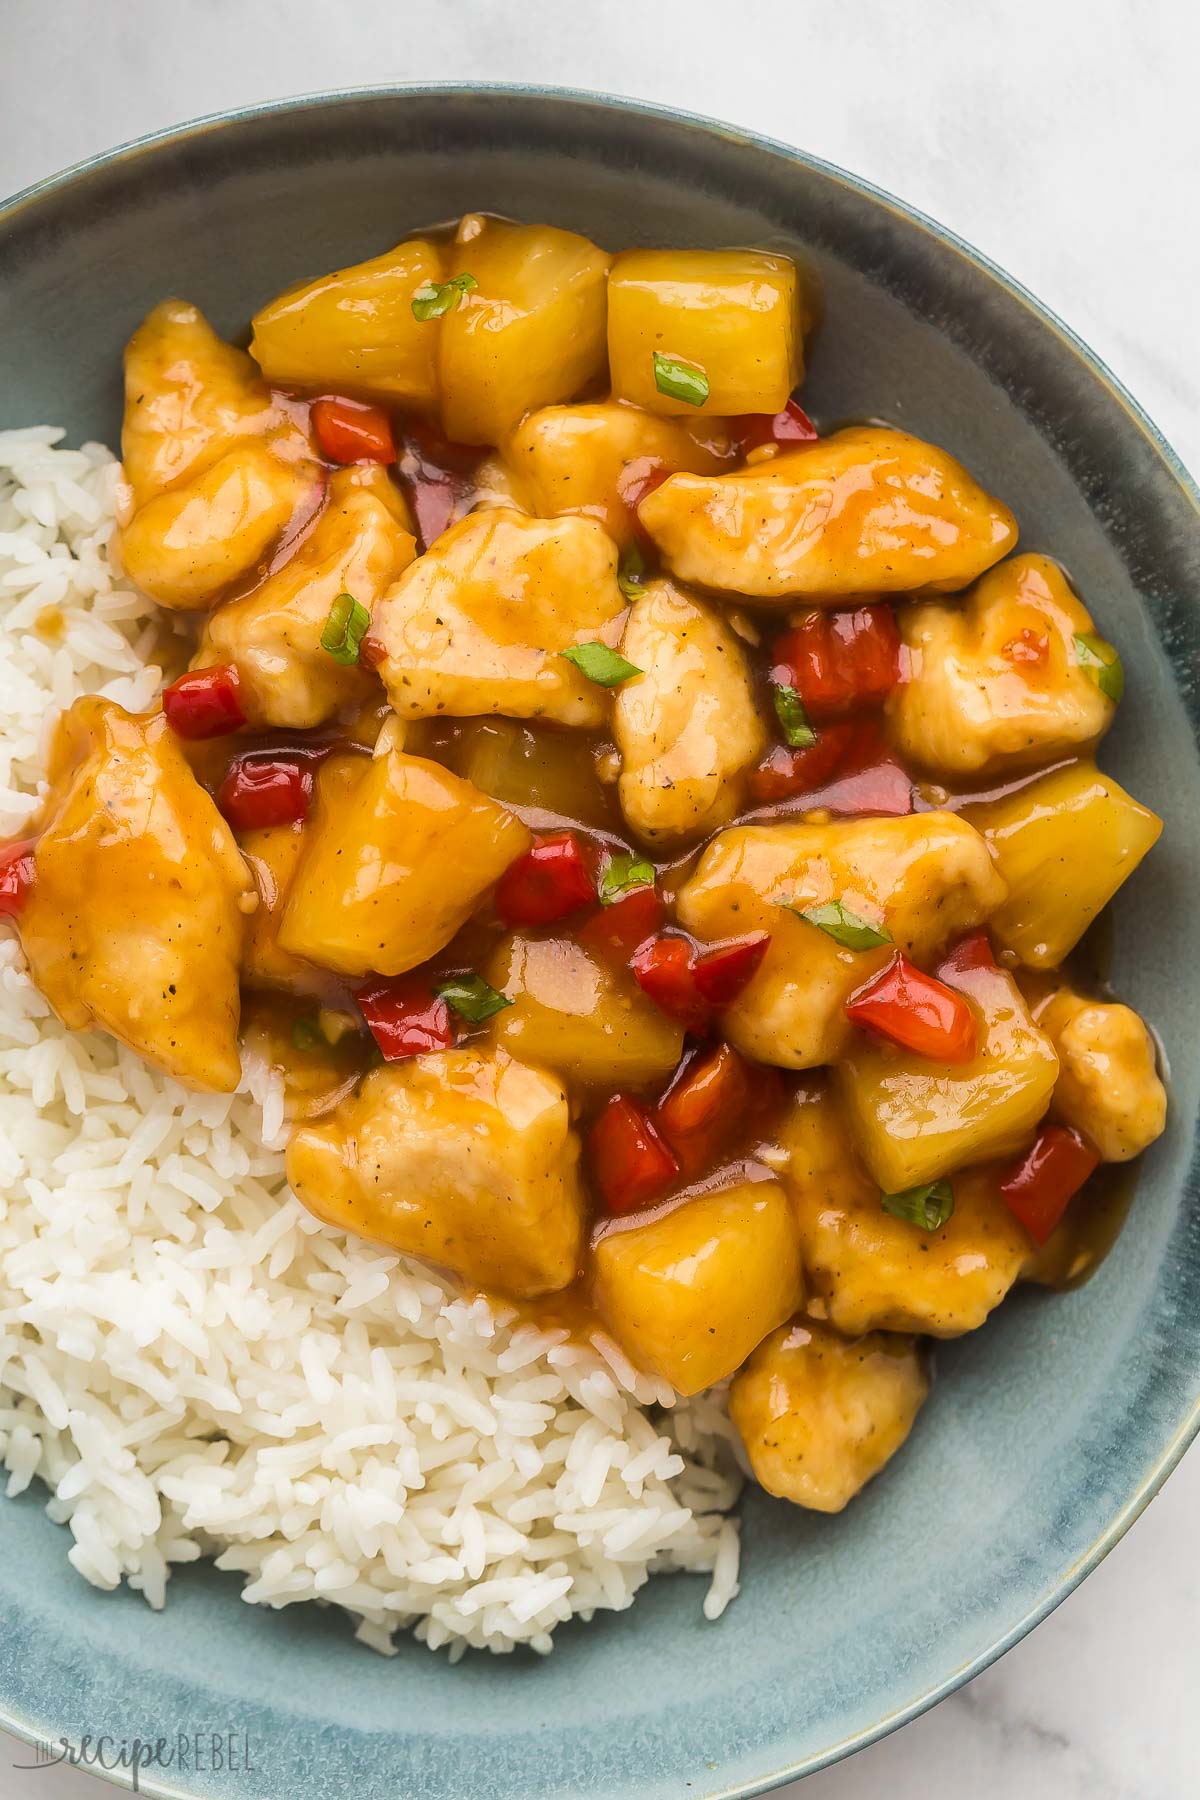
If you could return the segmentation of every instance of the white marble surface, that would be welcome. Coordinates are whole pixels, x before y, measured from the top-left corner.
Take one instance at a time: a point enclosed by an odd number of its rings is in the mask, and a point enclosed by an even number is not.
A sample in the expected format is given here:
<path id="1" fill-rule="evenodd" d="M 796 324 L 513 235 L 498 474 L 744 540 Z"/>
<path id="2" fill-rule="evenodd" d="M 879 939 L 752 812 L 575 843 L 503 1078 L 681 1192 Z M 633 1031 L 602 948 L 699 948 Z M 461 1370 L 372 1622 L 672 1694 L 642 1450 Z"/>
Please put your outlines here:
<path id="1" fill-rule="evenodd" d="M 557 83 L 629 93 L 728 118 L 800 145 L 873 180 L 958 230 L 1037 292 L 1105 356 L 1194 469 L 1200 469 L 1200 377 L 1196 333 L 1200 267 L 1195 198 L 1200 132 L 1194 82 L 1200 15 L 1192 0 L 863 0 L 756 0 L 734 9 L 718 0 L 647 0 L 624 8 L 605 0 L 158 0 L 3 0 L 0 4 L 0 194 L 129 136 L 221 107 L 318 88 L 386 80 L 491 79 Z M 1194 1800 L 1200 1793 L 1200 1575 L 1194 1519 L 1200 1506 L 1200 1451 L 1193 1454 L 1111 1558 L 1046 1624 L 972 1686 L 890 1739 L 803 1786 L 805 1800 L 1143 1800 Z M 20 1772 L 24 1752 L 0 1737 L 0 1800 L 80 1800 L 98 1791 L 73 1771 Z"/>

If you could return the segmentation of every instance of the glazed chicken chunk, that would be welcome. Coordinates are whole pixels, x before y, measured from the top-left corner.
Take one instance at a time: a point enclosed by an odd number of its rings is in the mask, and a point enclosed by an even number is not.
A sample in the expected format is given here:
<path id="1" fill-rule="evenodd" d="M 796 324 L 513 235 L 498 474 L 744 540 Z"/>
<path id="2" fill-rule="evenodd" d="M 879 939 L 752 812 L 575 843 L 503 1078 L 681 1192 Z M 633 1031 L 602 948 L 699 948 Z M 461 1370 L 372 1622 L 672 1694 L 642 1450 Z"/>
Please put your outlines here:
<path id="1" fill-rule="evenodd" d="M 327 1222 L 444 1266 L 468 1283 L 522 1298 L 562 1289 L 573 1279 L 582 1247 L 584 1199 L 578 1171 L 579 1143 L 570 1125 L 567 1097 L 558 1080 L 497 1048 L 485 1055 L 468 1049 L 424 1056 L 374 1072 L 329 1120 L 305 1126 L 294 1134 L 287 1155 L 288 1178 L 298 1199 Z"/>
<path id="2" fill-rule="evenodd" d="M 667 580 L 654 581 L 633 604 L 622 642 L 622 655 L 640 672 L 620 685 L 614 701 L 613 731 L 622 759 L 619 793 L 622 811 L 633 831 L 646 843 L 672 846 L 720 828 L 738 812 L 744 789 L 744 771 L 760 754 L 766 742 L 747 662 L 738 638 L 715 612 Z"/>
<path id="3" fill-rule="evenodd" d="M 499 714 L 594 728 L 605 723 L 608 697 L 561 653 L 571 647 L 599 640 L 615 648 L 625 604 L 616 581 L 616 549 L 599 524 L 587 518 L 531 519 L 508 508 L 495 508 L 470 516 L 449 529 L 401 577 L 379 603 L 368 643 L 395 712 L 402 718 Z"/>
<path id="4" fill-rule="evenodd" d="M 802 597 L 833 605 L 860 595 L 959 590 L 1001 559 L 1016 542 L 1016 525 L 1009 510 L 989 495 L 945 452 L 899 431 L 879 427 L 853 427 L 788 451 L 738 472 L 711 476 L 676 473 L 640 501 L 639 518 L 677 577 L 720 593 L 782 603 Z"/>
<path id="5" fill-rule="evenodd" d="M 980 923 L 1005 895 L 981 836 L 953 814 L 933 812 L 909 817 L 736 827 L 719 835 L 705 851 L 694 873 L 679 892 L 677 908 L 681 924 L 702 939 L 718 940 L 762 930 L 771 938 L 760 968 L 722 1015 L 727 1037 L 744 1054 L 787 1068 L 804 1069 L 837 1060 L 850 1030 L 842 1007 L 851 992 L 887 963 L 895 945 L 920 962 L 956 934 Z M 888 935 L 891 941 L 869 949 L 851 949 L 800 914 L 835 902 Z"/>
<path id="6" fill-rule="evenodd" d="M 1054 1043 L 1059 1059 L 1059 1073 L 1053 1096 L 1053 1112 L 1088 1139 L 1106 1162 L 1125 1162 L 1140 1154 L 1163 1133 L 1166 1115 L 1167 1095 L 1157 1072 L 1154 1042 L 1139 1015 L 1123 1004 L 1088 999 L 1068 988 L 1061 988 L 1033 1012 L 1037 1022 Z"/>
<path id="7" fill-rule="evenodd" d="M 753 1354 L 730 1386 L 730 1413 L 745 1446 L 755 1478 L 769 1493 L 818 1512 L 838 1513 L 902 1446 L 930 1387 L 917 1345 L 909 1338 L 880 1333 L 849 1340 L 809 1319 L 776 1330 Z"/>
<path id="8" fill-rule="evenodd" d="M 194 667 L 230 662 L 237 668 L 246 715 L 256 724 L 300 728 L 312 728 L 379 691 L 373 676 L 356 662 L 338 662 L 320 643 L 335 601 L 346 592 L 369 614 L 382 594 L 415 557 L 416 549 L 401 494 L 378 464 L 339 470 L 331 478 L 326 505 L 294 556 L 247 594 L 222 604 L 209 618 L 194 660 Z"/>
<path id="9" fill-rule="evenodd" d="M 899 628 L 908 650 L 908 676 L 896 689 L 893 712 L 899 750 L 919 766 L 953 776 L 976 775 L 1053 759 L 1098 741 L 1111 722 L 1116 704 L 1102 686 L 1104 644 L 1094 636 L 1092 620 L 1055 563 L 1043 556 L 1024 555 L 1008 559 L 984 577 L 961 603 L 931 602 L 902 611 Z"/>
<path id="10" fill-rule="evenodd" d="M 246 914 L 255 904 L 254 886 L 230 830 L 186 763 L 162 714 L 138 719 L 111 702 L 89 697 L 76 702 L 59 726 L 50 773 L 51 792 L 46 827 L 36 847 L 34 883 L 21 918 L 21 938 L 35 981 L 64 1022 L 74 1030 L 100 1026 L 188 1087 L 226 1092 L 235 1088 L 240 1077 L 238 972 Z"/>

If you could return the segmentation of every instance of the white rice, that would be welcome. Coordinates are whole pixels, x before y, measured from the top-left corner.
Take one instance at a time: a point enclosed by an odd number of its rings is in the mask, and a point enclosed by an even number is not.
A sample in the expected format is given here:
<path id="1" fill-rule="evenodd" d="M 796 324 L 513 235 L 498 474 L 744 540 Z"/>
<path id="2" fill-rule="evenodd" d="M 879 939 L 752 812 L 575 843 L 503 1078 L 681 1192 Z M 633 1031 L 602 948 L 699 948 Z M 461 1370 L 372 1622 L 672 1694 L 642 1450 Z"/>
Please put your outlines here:
<path id="1" fill-rule="evenodd" d="M 252 1069 L 236 1096 L 193 1096 L 103 1036 L 67 1034 L 28 981 L 16 939 L 0 931 L 0 1450 L 11 1496 L 43 1481 L 50 1517 L 70 1528 L 69 1562 L 90 1583 L 113 1589 L 123 1580 L 161 1608 L 172 1564 L 207 1556 L 245 1576 L 244 1599 L 278 1608 L 308 1599 L 337 1603 L 354 1616 L 361 1641 L 384 1652 L 403 1626 L 431 1647 L 548 1650 L 561 1621 L 628 1606 L 651 1572 L 678 1568 L 711 1573 L 704 1613 L 714 1619 L 737 1592 L 737 1471 L 720 1394 L 676 1405 L 669 1389 L 636 1373 L 615 1344 L 600 1338 L 589 1348 L 458 1298 L 451 1284 L 416 1264 L 322 1227 L 287 1193 L 282 1156 L 282 1098 L 272 1077 Z M 163 629 L 157 610 L 110 569 L 106 555 L 119 467 L 102 446 L 57 450 L 61 431 L 0 432 L 0 838 L 19 834 L 36 804 L 52 718 L 78 694 L 99 691 L 135 711 L 152 705 L 162 674 L 149 659 Z"/>

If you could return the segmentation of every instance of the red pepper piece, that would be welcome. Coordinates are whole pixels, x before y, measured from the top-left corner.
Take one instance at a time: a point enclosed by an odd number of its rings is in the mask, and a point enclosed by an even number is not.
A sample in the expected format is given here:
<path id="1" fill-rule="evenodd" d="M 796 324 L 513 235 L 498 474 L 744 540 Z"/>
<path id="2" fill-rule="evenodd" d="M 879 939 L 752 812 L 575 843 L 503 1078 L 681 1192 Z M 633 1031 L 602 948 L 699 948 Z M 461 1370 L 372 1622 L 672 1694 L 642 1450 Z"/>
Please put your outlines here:
<path id="1" fill-rule="evenodd" d="M 0 849 L 0 917 L 18 917 L 36 878 L 35 865 L 36 838 L 14 841 Z"/>
<path id="2" fill-rule="evenodd" d="M 813 797 L 813 804 L 826 805 L 825 791 L 834 780 L 884 767 L 897 767 L 890 757 L 880 722 L 874 715 L 838 720 L 820 727 L 815 744 L 796 750 L 783 745 L 774 745 L 750 776 L 750 794 L 756 804 L 772 804 L 801 795 Z M 899 781 L 890 775 L 884 788 L 897 805 L 907 777 Z M 911 811 L 911 793 L 902 811 Z M 842 811 L 870 809 L 845 806 Z"/>
<path id="3" fill-rule="evenodd" d="M 399 464 L 400 481 L 412 507 L 420 549 L 423 553 L 446 528 L 469 509 L 475 490 L 474 475 L 483 454 L 478 447 L 458 444 L 442 437 L 430 427 L 420 423 L 413 423 L 406 429 Z"/>
<path id="4" fill-rule="evenodd" d="M 495 907 L 501 919 L 510 926 L 547 924 L 571 914 L 595 900 L 594 877 L 578 837 L 568 830 L 535 838 L 533 847 L 508 866 L 495 889 Z"/>
<path id="5" fill-rule="evenodd" d="M 217 806 L 235 830 L 251 830 L 299 822 L 307 818 L 313 792 L 313 772 L 307 762 L 299 758 L 252 751 L 233 760 L 217 794 Z"/>
<path id="6" fill-rule="evenodd" d="M 1039 1246 L 1045 1244 L 1061 1220 L 1069 1201 L 1099 1164 L 1101 1158 L 1074 1129 L 1058 1125 L 1042 1125 L 1030 1150 L 1010 1168 L 1000 1184 L 1000 1196 Z"/>
<path id="7" fill-rule="evenodd" d="M 980 968 L 995 968 L 996 964 L 987 931 L 981 928 L 960 938 L 951 947 L 939 965 L 937 972 L 940 979 L 954 985 L 954 976 Z"/>
<path id="8" fill-rule="evenodd" d="M 881 815 L 897 817 L 910 815 L 913 810 L 913 789 L 909 776 L 898 763 L 887 761 L 870 768 L 840 777 L 811 796 L 810 807 L 824 809 L 837 816 L 848 817 Z"/>
<path id="9" fill-rule="evenodd" d="M 695 952 L 691 943 L 681 936 L 663 935 L 642 944 L 632 958 L 632 969 L 639 986 L 666 1014 L 684 1025 L 690 1031 L 704 1035 L 710 1023 L 711 1008 L 698 991 L 694 974 Z"/>
<path id="10" fill-rule="evenodd" d="M 715 1165 L 719 1157 L 744 1128 L 753 1098 L 747 1065 L 733 1049 L 724 1044 L 683 1062 L 673 1084 L 657 1105 L 655 1117 L 660 1130 L 678 1156 L 681 1168 L 691 1177 Z"/>
<path id="11" fill-rule="evenodd" d="M 705 951 L 695 959 L 692 972 L 695 987 L 703 1000 L 715 1008 L 731 1003 L 755 974 L 762 961 L 770 942 L 770 935 L 764 932 Z"/>
<path id="12" fill-rule="evenodd" d="M 655 887 L 648 885 L 630 891 L 612 904 L 600 907 L 583 926 L 579 933 L 579 940 L 587 948 L 601 955 L 626 962 L 637 948 L 657 931 L 663 919 L 663 906 Z"/>
<path id="13" fill-rule="evenodd" d="M 409 976 L 370 984 L 356 995 L 357 1003 L 385 1061 L 394 1061 L 451 1047 L 456 1038 L 447 1001 L 434 995 L 427 979 Z"/>
<path id="14" fill-rule="evenodd" d="M 226 664 L 187 672 L 164 689 L 162 697 L 163 711 L 172 729 L 181 737 L 194 740 L 208 739 L 234 733 L 248 722 L 240 698 L 240 684 L 236 666 Z"/>
<path id="15" fill-rule="evenodd" d="M 627 463 L 617 479 L 616 487 L 618 496 L 628 510 L 633 531 L 643 550 L 653 550 L 653 540 L 640 522 L 638 509 L 642 501 L 668 478 L 673 471 L 653 457 L 640 457 Z"/>
<path id="16" fill-rule="evenodd" d="M 590 1168 L 604 1204 L 610 1213 L 625 1214 L 635 1212 L 666 1192 L 679 1173 L 679 1165 L 673 1152 L 662 1140 L 648 1111 L 631 1097 L 617 1093 L 608 1102 L 592 1126 L 589 1141 Z"/>
<path id="17" fill-rule="evenodd" d="M 900 674 L 900 640 L 891 607 L 885 603 L 848 610 L 810 613 L 800 625 L 775 642 L 771 681 L 796 688 L 812 722 L 832 719 L 853 709 L 879 706 L 897 684 Z"/>
<path id="18" fill-rule="evenodd" d="M 944 1064 L 962 1064 L 973 1058 L 978 1040 L 974 1014 L 966 1000 L 939 980 L 922 972 L 899 951 L 880 973 L 853 993 L 843 1009 L 852 1023 L 879 1034 L 922 1057 Z"/>
<path id="19" fill-rule="evenodd" d="M 384 408 L 338 397 L 324 397 L 314 402 L 311 411 L 312 424 L 321 453 L 329 461 L 343 465 L 364 462 L 393 463 L 397 453 L 390 417 Z"/>
<path id="20" fill-rule="evenodd" d="M 782 446 L 817 440 L 819 434 L 808 416 L 794 399 L 789 399 L 784 409 L 774 415 L 752 414 L 733 416 L 728 421 L 730 432 L 745 457 L 751 450 L 773 443 Z"/>

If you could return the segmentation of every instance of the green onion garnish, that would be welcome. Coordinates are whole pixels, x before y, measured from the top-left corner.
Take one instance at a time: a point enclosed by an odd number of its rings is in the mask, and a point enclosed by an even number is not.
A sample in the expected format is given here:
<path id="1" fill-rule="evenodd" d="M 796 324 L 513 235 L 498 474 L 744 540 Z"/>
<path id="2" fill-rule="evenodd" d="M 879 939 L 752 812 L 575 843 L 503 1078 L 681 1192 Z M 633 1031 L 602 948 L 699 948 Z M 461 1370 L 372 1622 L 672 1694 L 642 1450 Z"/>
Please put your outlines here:
<path id="1" fill-rule="evenodd" d="M 326 1041 L 316 1021 L 301 1017 L 294 1019 L 291 1030 L 291 1040 L 295 1049 L 302 1052 L 310 1052 L 324 1045 Z"/>
<path id="2" fill-rule="evenodd" d="M 441 283 L 426 282 L 416 290 L 411 303 L 411 310 L 416 319 L 423 322 L 441 317 L 456 308 L 465 294 L 478 286 L 476 279 L 469 273 L 464 272 Z"/>
<path id="3" fill-rule="evenodd" d="M 559 654 L 578 668 L 587 679 L 604 687 L 612 687 L 643 672 L 618 653 L 598 640 L 568 647 Z"/>
<path id="4" fill-rule="evenodd" d="M 811 725 L 799 694 L 795 688 L 784 685 L 775 685 L 773 691 L 774 708 L 787 744 L 794 748 L 805 748 L 817 743 L 817 734 Z"/>
<path id="5" fill-rule="evenodd" d="M 1124 673 L 1120 655 L 1113 645 L 1096 634 L 1074 634 L 1077 663 L 1103 694 L 1115 704 L 1120 703 L 1124 690 Z"/>
<path id="6" fill-rule="evenodd" d="M 886 927 L 875 925 L 850 910 L 839 900 L 832 901 L 803 908 L 788 902 L 781 903 L 800 918 L 823 931 L 843 947 L 857 951 L 878 947 L 893 941 Z"/>
<path id="7" fill-rule="evenodd" d="M 370 611 L 347 592 L 343 592 L 335 598 L 320 638 L 320 645 L 335 661 L 345 666 L 353 666 L 359 662 L 361 643 L 370 623 Z"/>
<path id="8" fill-rule="evenodd" d="M 710 387 L 708 378 L 703 368 L 687 361 L 655 351 L 652 356 L 656 391 L 666 396 L 696 407 L 703 405 L 709 399 Z"/>
<path id="9" fill-rule="evenodd" d="M 434 988 L 434 993 L 445 1001 L 452 1010 L 472 1024 L 478 1024 L 514 1003 L 511 999 L 494 988 L 476 973 L 449 978 Z"/>
<path id="10" fill-rule="evenodd" d="M 880 1202 L 883 1209 L 891 1215 L 916 1225 L 926 1231 L 936 1231 L 946 1224 L 954 1210 L 954 1195 L 950 1182 L 945 1178 L 893 1194 L 881 1194 Z"/>
<path id="11" fill-rule="evenodd" d="M 612 905 L 622 899 L 629 891 L 653 885 L 655 880 L 655 870 L 650 862 L 632 853 L 620 853 L 611 856 L 601 872 L 598 885 L 598 897 L 603 905 Z"/>
<path id="12" fill-rule="evenodd" d="M 617 578 L 619 588 L 624 598 L 632 602 L 645 594 L 646 565 L 640 550 L 636 544 L 631 544 L 621 556 Z"/>

